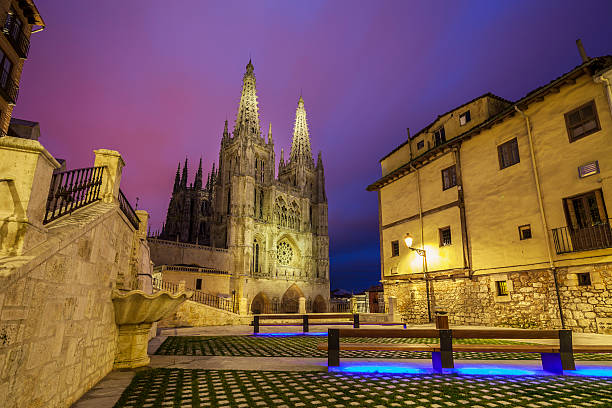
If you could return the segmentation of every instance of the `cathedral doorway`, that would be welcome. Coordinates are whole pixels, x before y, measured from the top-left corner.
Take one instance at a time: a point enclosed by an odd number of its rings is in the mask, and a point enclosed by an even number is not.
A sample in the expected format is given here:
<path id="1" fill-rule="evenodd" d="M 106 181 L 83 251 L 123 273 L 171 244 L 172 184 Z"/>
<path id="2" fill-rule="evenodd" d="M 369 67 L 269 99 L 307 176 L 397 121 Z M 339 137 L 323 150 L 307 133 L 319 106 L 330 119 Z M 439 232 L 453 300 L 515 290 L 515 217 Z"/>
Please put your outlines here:
<path id="1" fill-rule="evenodd" d="M 323 313 L 327 312 L 327 304 L 324 299 L 321 295 L 317 295 L 314 300 L 313 305 L 313 312 L 316 313 Z"/>
<path id="2" fill-rule="evenodd" d="M 256 314 L 269 313 L 271 306 L 269 298 L 263 292 L 259 292 L 252 301 L 251 306 L 251 313 Z"/>
<path id="3" fill-rule="evenodd" d="M 303 292 L 299 288 L 296 284 L 289 287 L 283 296 L 281 302 L 281 311 L 284 313 L 298 313 L 299 309 L 299 298 L 304 296 Z"/>

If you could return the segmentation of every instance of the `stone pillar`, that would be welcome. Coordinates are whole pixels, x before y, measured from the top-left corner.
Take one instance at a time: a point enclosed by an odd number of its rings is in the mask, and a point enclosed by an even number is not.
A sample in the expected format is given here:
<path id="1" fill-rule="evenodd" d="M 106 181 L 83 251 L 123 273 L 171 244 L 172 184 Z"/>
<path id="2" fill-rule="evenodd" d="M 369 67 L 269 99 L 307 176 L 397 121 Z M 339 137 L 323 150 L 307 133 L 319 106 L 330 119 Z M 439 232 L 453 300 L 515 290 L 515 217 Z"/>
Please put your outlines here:
<path id="1" fill-rule="evenodd" d="M 104 202 L 110 203 L 118 201 L 120 183 L 122 174 L 122 170 L 125 164 L 120 154 L 116 151 L 104 149 L 99 149 L 94 151 L 95 155 L 95 159 L 94 166 L 105 166 L 102 178 L 101 197 Z"/>
<path id="2" fill-rule="evenodd" d="M 355 297 L 351 297 L 350 300 L 350 312 L 352 313 L 356 313 L 357 311 L 357 301 Z"/>
<path id="3" fill-rule="evenodd" d="M 139 238 L 145 240 L 146 240 L 148 232 L 148 222 L 150 217 L 147 211 L 141 210 L 136 210 L 135 212 L 138 217 L 140 221 L 139 226 L 137 233 Z"/>
<path id="4" fill-rule="evenodd" d="M 179 293 L 182 292 L 184 292 L 186 289 L 186 282 L 184 280 L 180 280 L 178 284 L 178 287 Z"/>
<path id="5" fill-rule="evenodd" d="M 247 315 L 248 313 L 248 299 L 244 297 L 241 297 L 239 300 L 239 314 L 242 315 Z"/>
<path id="6" fill-rule="evenodd" d="M 306 298 L 304 297 L 300 297 L 298 301 L 299 303 L 299 308 L 298 313 L 301 314 L 306 314 Z"/>
<path id="7" fill-rule="evenodd" d="M 46 230 L 42 224 L 44 218 L 53 170 L 59 168 L 59 164 L 38 141 L 5 136 L 0 138 L 0 256 L 12 256 L 19 255 L 38 244 L 45 239 Z"/>

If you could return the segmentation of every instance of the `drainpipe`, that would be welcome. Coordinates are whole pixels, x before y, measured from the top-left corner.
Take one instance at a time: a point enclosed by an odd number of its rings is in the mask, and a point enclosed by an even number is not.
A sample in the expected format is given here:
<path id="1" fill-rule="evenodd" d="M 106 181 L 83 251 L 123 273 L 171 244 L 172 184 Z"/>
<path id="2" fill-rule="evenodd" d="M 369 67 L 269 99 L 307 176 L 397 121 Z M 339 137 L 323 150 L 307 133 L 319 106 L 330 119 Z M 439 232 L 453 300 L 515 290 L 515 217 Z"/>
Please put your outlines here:
<path id="1" fill-rule="evenodd" d="M 530 122 L 528 116 L 516 106 L 514 106 L 515 110 L 522 115 L 525 121 L 525 125 L 527 130 L 530 152 L 533 174 L 535 181 L 540 215 L 542 224 L 544 229 L 544 233 L 550 268 L 552 272 L 554 281 L 557 300 L 562 328 L 565 329 L 565 325 L 560 295 L 556 269 L 554 263 L 551 247 L 550 238 L 548 232 L 548 227 L 545 215 L 543 204 L 541 188 L 539 180 L 539 176 L 537 168 Z"/>
<path id="2" fill-rule="evenodd" d="M 424 245 L 424 228 L 423 223 L 422 204 L 420 190 L 420 174 L 418 169 L 412 164 L 409 166 L 416 172 L 417 182 L 417 194 L 418 202 L 419 218 L 421 237 L 421 249 L 425 252 Z M 427 306 L 428 312 L 428 322 L 431 322 L 431 314 L 430 297 L 429 282 L 427 272 L 427 263 L 425 255 L 423 258 L 423 270 L 426 287 Z"/>
<path id="3" fill-rule="evenodd" d="M 609 106 L 611 114 L 612 114 L 612 88 L 610 82 L 605 76 L 601 75 L 598 79 L 600 81 L 604 84 L 604 88 L 606 89 L 606 93 Z"/>

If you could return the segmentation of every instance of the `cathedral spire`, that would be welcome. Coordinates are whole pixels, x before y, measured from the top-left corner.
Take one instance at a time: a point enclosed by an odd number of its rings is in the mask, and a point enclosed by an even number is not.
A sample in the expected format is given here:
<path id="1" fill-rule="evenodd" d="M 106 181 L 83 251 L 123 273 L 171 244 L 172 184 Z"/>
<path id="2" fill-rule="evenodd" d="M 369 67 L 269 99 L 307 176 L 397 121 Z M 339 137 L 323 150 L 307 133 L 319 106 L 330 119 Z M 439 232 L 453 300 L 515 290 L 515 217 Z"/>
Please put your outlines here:
<path id="1" fill-rule="evenodd" d="M 200 158 L 198 171 L 197 172 L 194 184 L 194 186 L 197 191 L 201 190 L 202 186 L 202 158 Z"/>
<path id="2" fill-rule="evenodd" d="M 306 116 L 306 111 L 304 105 L 304 101 L 301 95 L 300 96 L 297 107 L 290 157 L 290 162 L 298 162 L 302 161 L 308 165 L 311 166 L 313 162 L 310 143 L 308 127 Z"/>
<path id="3" fill-rule="evenodd" d="M 240 102 L 237 115 L 233 133 L 235 137 L 244 134 L 258 136 L 261 134 L 256 91 L 256 81 L 253 72 L 254 68 L 250 60 L 246 67 L 246 72 L 243 78 L 243 84 Z"/>
<path id="4" fill-rule="evenodd" d="M 188 161 L 187 157 L 186 157 L 184 166 L 182 174 L 181 182 L 181 186 L 184 190 L 185 189 L 187 185 L 188 169 L 187 171 L 188 165 Z"/>
<path id="5" fill-rule="evenodd" d="M 180 162 L 179 162 L 176 174 L 174 183 L 173 192 L 179 191 L 178 190 L 180 186 Z"/>

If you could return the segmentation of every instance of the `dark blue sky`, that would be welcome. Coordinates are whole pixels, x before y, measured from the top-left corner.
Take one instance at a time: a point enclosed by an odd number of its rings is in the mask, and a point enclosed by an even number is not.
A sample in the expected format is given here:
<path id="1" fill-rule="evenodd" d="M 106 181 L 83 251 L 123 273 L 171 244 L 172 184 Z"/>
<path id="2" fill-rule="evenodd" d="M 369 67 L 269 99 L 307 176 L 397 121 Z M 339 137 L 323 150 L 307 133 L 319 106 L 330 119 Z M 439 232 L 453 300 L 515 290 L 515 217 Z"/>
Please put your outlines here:
<path id="1" fill-rule="evenodd" d="M 272 121 L 277 158 L 282 147 L 288 152 L 297 99 L 301 90 L 305 100 L 314 154 L 322 150 L 327 182 L 332 288 L 361 289 L 380 280 L 377 202 L 376 193 L 365 192 L 365 187 L 380 176 L 379 159 L 406 139 L 406 126 L 414 133 L 442 113 L 488 91 L 513 101 L 581 63 L 574 41 L 581 37 L 589 56 L 612 54 L 612 1 L 338 1 L 260 1 L 256 2 L 183 0 L 179 2 L 155 0 L 60 1 L 38 0 L 37 5 L 48 27 L 33 36 L 30 56 L 25 64 L 18 104 L 13 116 L 41 122 L 42 142 L 54 156 L 68 159 L 69 169 L 92 165 L 94 148 L 120 150 L 126 162 L 122 187 L 132 202 L 139 196 L 139 208 L 151 211 L 153 228 L 158 228 L 164 220 L 177 163 L 187 154 L 194 168 L 201 154 L 208 169 L 217 158 L 224 119 L 235 120 L 244 68 L 251 55 L 257 80 L 262 130 Z"/>

